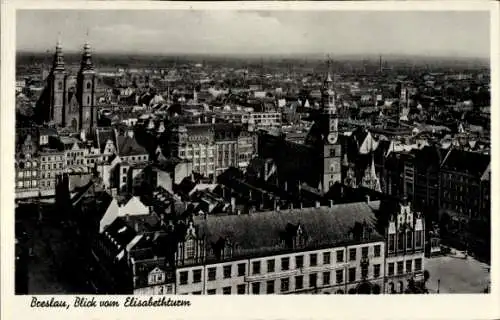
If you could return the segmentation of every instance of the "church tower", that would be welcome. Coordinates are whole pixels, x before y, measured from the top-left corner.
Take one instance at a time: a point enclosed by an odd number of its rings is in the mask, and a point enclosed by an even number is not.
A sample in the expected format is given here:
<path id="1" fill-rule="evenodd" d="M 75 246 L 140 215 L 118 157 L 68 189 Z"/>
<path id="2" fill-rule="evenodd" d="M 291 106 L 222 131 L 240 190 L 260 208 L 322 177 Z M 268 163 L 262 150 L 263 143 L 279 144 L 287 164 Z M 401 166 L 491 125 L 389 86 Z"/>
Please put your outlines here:
<path id="1" fill-rule="evenodd" d="M 56 47 L 52 69 L 49 78 L 48 84 L 50 88 L 50 95 L 49 108 L 50 112 L 48 120 L 52 121 L 57 125 L 64 126 L 64 110 L 66 101 L 65 97 L 66 87 L 66 78 L 67 76 L 65 68 L 64 57 L 62 50 L 61 40 L 58 40 Z"/>
<path id="2" fill-rule="evenodd" d="M 96 126 L 97 118 L 97 111 L 95 107 L 95 95 L 96 77 L 92 59 L 90 44 L 87 42 L 84 47 L 84 51 L 82 57 L 81 66 L 77 78 L 77 98 L 80 105 L 80 112 L 79 116 L 80 130 L 84 129 L 88 129 Z"/>
<path id="3" fill-rule="evenodd" d="M 333 86 L 333 80 L 330 73 L 330 62 L 328 59 L 328 70 L 322 92 L 322 109 L 321 120 L 324 125 L 323 164 L 323 171 L 321 185 L 322 192 L 328 192 L 332 185 L 337 182 L 341 183 L 341 146 L 338 140 L 338 116 L 335 101 L 335 94 Z"/>

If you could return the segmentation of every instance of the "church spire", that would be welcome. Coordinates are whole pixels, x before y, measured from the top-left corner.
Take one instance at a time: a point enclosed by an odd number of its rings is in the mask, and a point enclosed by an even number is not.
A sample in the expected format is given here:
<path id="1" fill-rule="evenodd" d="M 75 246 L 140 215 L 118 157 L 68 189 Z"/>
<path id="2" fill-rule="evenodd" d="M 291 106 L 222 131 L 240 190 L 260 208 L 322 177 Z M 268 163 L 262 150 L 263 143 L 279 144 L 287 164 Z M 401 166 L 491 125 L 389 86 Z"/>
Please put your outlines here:
<path id="1" fill-rule="evenodd" d="M 65 67 L 64 59 L 64 55 L 62 51 L 62 46 L 60 37 L 58 37 L 58 40 L 56 45 L 56 49 L 54 57 L 53 66 L 53 70 L 64 71 Z"/>
<path id="2" fill-rule="evenodd" d="M 90 71 L 94 70 L 94 68 L 92 60 L 91 47 L 88 41 L 88 39 L 85 43 L 82 57 L 81 64 L 81 71 Z"/>

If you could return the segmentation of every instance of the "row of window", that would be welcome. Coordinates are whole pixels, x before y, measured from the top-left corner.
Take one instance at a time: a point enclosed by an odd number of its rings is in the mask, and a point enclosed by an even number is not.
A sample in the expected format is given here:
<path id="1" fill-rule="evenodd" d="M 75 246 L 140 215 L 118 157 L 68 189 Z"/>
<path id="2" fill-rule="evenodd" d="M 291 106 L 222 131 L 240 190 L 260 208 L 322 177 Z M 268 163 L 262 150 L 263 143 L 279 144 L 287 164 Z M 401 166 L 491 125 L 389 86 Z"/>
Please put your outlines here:
<path id="1" fill-rule="evenodd" d="M 299 275 L 292 278 L 284 278 L 277 280 L 270 280 L 263 282 L 257 282 L 251 283 L 251 294 L 262 294 L 260 293 L 272 294 L 277 293 L 276 288 L 276 284 L 279 283 L 279 292 L 284 293 L 305 289 L 313 289 L 319 286 L 339 285 L 344 283 L 344 270 L 340 269 L 335 271 L 335 283 L 332 283 L 331 272 L 324 272 L 320 274 L 317 273 L 309 274 L 309 281 L 307 286 L 304 284 L 304 275 Z M 356 268 L 350 268 L 348 271 L 349 282 L 356 282 Z M 236 294 L 246 294 L 246 284 L 241 284 L 236 286 Z M 232 286 L 222 287 L 222 294 L 232 294 Z M 208 289 L 206 294 L 217 294 L 217 289 Z M 375 265 L 374 267 L 378 272 L 378 278 L 380 275 L 380 265 Z M 193 292 L 193 294 L 202 294 L 197 292 Z M 263 285 L 265 285 L 265 292 L 263 289 Z M 294 287 L 292 287 L 292 279 L 293 281 Z"/>
<path id="2" fill-rule="evenodd" d="M 192 270 L 193 276 L 193 283 L 200 283 L 202 280 L 202 269 Z M 356 274 L 357 268 L 355 267 L 348 268 L 348 281 L 353 282 L 357 280 Z M 228 279 L 232 277 L 232 265 L 223 266 L 223 278 Z M 213 267 L 208 269 L 208 281 L 215 281 L 217 277 L 217 268 Z M 344 269 L 335 270 L 336 274 L 336 284 L 341 284 L 344 280 Z M 188 284 L 188 271 L 180 272 L 180 277 L 179 281 L 180 285 L 184 285 Z M 244 276 L 246 272 L 246 263 L 241 263 L 237 265 L 237 276 Z M 373 270 L 373 278 L 379 278 L 381 274 L 381 264 L 375 264 L 372 266 Z M 323 285 L 330 285 L 330 271 L 322 272 L 323 278 Z M 317 284 L 316 282 L 317 276 L 316 272 L 309 275 L 309 282 L 311 287 L 315 287 Z M 365 266 L 361 268 L 361 276 L 364 280 L 369 277 L 369 266 Z M 268 260 L 268 270 L 275 270 L 273 260 Z M 303 276 L 296 276 L 295 279 L 299 279 L 299 284 L 302 283 Z M 302 289 L 302 285 L 297 286 L 297 281 L 296 283 L 296 289 Z M 421 258 L 420 260 L 420 267 L 421 269 Z M 272 272 L 274 271 L 267 271 Z"/>
<path id="3" fill-rule="evenodd" d="M 416 272 L 421 271 L 422 267 L 422 258 L 418 258 L 414 260 L 414 269 L 412 268 L 413 266 L 413 260 L 406 260 L 406 273 Z M 404 261 L 400 261 L 396 263 L 397 269 L 397 274 L 400 275 L 405 273 L 404 269 L 405 265 Z M 390 262 L 392 263 L 388 263 L 388 276 L 392 276 L 395 275 L 395 263 Z"/>
<path id="4" fill-rule="evenodd" d="M 18 181 L 17 184 L 17 188 L 28 188 L 37 187 L 37 180 L 29 180 L 27 181 Z"/>
<path id="5" fill-rule="evenodd" d="M 253 261 L 252 266 L 251 275 L 257 275 L 262 273 L 261 261 Z M 290 257 L 283 257 L 280 261 L 281 265 L 280 266 L 281 271 L 285 271 L 290 270 Z M 266 261 L 267 270 L 266 268 L 266 273 L 272 273 L 276 271 L 276 263 L 275 259 L 270 259 Z M 302 268 L 306 266 L 305 263 L 304 255 L 295 256 L 295 268 Z M 231 278 L 233 265 L 231 264 L 223 266 L 223 278 Z M 318 265 L 318 253 L 314 253 L 309 255 L 309 266 L 313 267 Z M 324 252 L 322 255 L 322 264 L 327 265 L 331 264 L 332 257 L 330 252 Z M 212 267 L 208 269 L 208 281 L 214 281 L 216 278 L 217 267 Z M 246 263 L 241 263 L 237 265 L 237 276 L 245 276 L 246 270 Z M 344 250 L 336 250 L 336 262 L 339 263 L 344 262 Z M 349 260 L 354 262 L 357 258 L 357 248 L 351 248 L 349 251 Z M 381 245 L 374 245 L 374 257 L 381 257 Z M 368 257 L 369 246 L 365 246 L 361 248 L 361 257 Z"/>
<path id="6" fill-rule="evenodd" d="M 37 177 L 37 171 L 31 171 L 27 170 L 29 171 L 19 171 L 18 174 L 18 178 L 26 178 Z"/>
<path id="7" fill-rule="evenodd" d="M 28 168 L 32 167 L 35 168 L 39 165 L 38 164 L 37 162 L 33 162 L 27 161 L 25 162 L 19 162 L 18 164 L 20 168 Z"/>
<path id="8" fill-rule="evenodd" d="M 46 162 L 56 161 L 60 161 L 64 160 L 64 156 L 46 156 L 48 157 L 43 156 L 42 158 L 42 162 L 48 161 Z"/>
<path id="9" fill-rule="evenodd" d="M 423 244 L 423 231 L 416 231 L 414 232 L 410 231 L 406 233 L 406 237 L 404 232 L 398 233 L 397 242 L 397 250 L 402 252 L 405 248 L 405 241 L 406 243 L 406 249 L 413 249 L 414 247 L 417 249 L 422 248 Z M 390 234 L 388 238 L 388 247 L 389 245 L 388 251 L 391 252 L 396 251 L 396 234 Z M 413 235 L 415 232 L 415 242 L 413 242 Z"/>

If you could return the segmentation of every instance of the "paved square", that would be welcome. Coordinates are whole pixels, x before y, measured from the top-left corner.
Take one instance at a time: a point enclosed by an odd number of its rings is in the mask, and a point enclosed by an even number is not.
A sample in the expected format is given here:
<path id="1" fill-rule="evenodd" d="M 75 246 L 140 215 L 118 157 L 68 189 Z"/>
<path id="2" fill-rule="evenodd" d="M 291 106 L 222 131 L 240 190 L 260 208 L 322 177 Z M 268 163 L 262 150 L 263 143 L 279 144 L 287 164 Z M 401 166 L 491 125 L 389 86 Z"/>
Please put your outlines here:
<path id="1" fill-rule="evenodd" d="M 430 274 L 430 278 L 427 284 L 430 293 L 436 293 L 438 286 L 438 279 L 440 279 L 440 293 L 483 293 L 484 289 L 488 287 L 490 282 L 489 265 L 478 261 L 469 256 L 467 259 L 459 256 L 445 256 L 441 257 L 435 257 L 426 259 L 425 268 Z"/>

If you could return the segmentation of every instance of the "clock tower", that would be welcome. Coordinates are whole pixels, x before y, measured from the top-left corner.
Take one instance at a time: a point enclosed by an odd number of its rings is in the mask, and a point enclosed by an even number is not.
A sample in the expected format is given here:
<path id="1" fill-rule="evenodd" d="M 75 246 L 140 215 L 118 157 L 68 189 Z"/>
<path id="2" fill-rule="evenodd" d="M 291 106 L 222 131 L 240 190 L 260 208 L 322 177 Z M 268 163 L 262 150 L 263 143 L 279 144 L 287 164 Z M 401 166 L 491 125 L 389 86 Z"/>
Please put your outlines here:
<path id="1" fill-rule="evenodd" d="M 333 81 L 330 72 L 330 61 L 328 61 L 328 72 L 324 84 L 322 92 L 322 108 L 321 121 L 323 124 L 324 131 L 323 152 L 323 167 L 322 174 L 321 189 L 324 193 L 328 192 L 333 185 L 337 182 L 341 183 L 341 146 L 338 140 L 338 116 L 335 103 L 335 93 L 333 87 Z"/>

